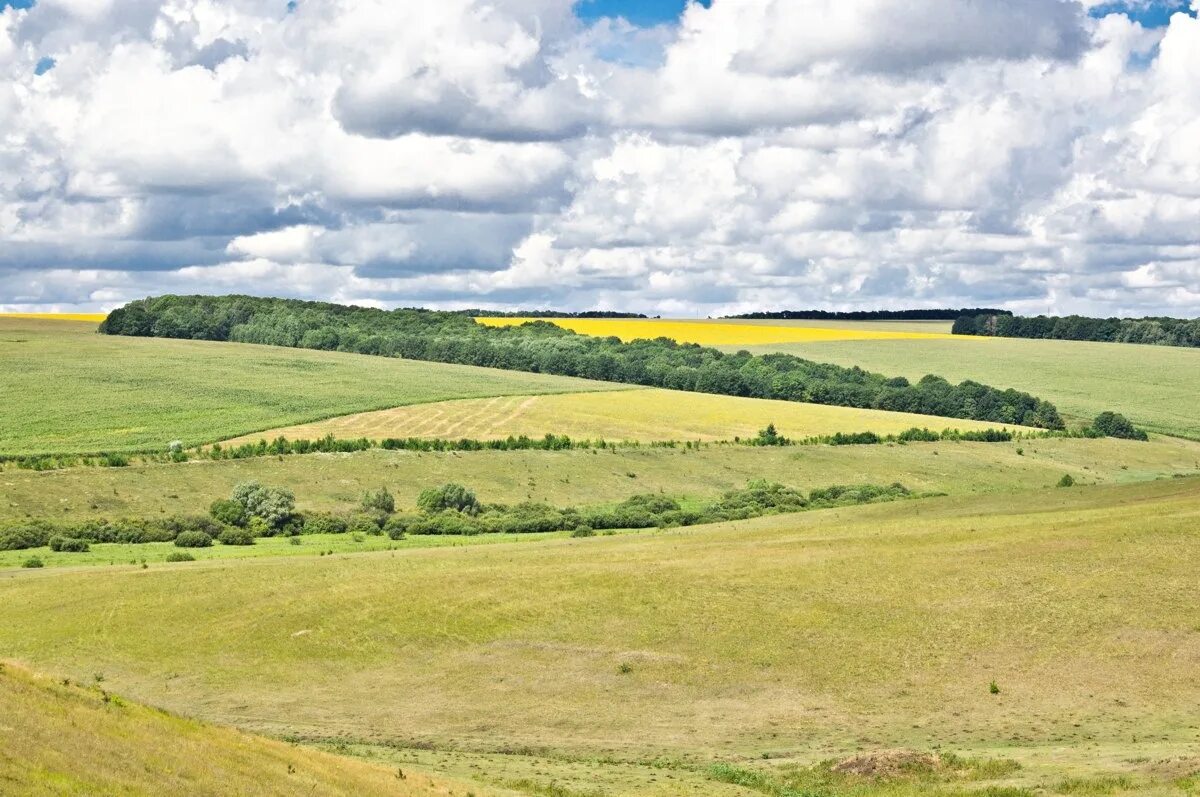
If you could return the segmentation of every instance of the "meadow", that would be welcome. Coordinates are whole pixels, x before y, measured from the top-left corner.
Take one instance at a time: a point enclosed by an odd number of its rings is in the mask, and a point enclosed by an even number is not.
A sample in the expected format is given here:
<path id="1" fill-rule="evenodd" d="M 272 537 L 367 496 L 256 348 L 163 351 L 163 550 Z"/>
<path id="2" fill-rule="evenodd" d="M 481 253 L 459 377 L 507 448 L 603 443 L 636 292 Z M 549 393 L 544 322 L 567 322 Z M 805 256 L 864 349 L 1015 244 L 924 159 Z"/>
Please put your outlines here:
<path id="1" fill-rule="evenodd" d="M 819 361 L 899 374 L 915 380 L 930 372 L 956 382 L 969 379 L 1030 391 L 1056 404 L 1067 422 L 1083 422 L 1106 410 L 1117 410 L 1148 431 L 1200 439 L 1200 413 L 1196 413 L 1195 396 L 1200 394 L 1200 351 L 1159 346 L 1095 342 L 981 338 L 958 336 L 953 340 L 875 340 L 799 343 L 749 347 L 757 354 L 780 351 Z"/>
<path id="2" fill-rule="evenodd" d="M 891 435 L 913 428 L 973 430 L 1002 428 L 1002 424 L 895 412 L 657 389 L 631 391 L 500 397 L 433 403 L 337 417 L 313 423 L 279 428 L 229 441 L 234 444 L 284 436 L 291 440 L 320 438 L 328 434 L 345 439 L 364 437 L 375 440 L 397 437 L 496 439 L 522 435 L 539 437 L 549 432 L 577 439 L 623 441 L 711 441 L 753 437 L 772 422 L 780 434 L 793 439 L 867 431 Z"/>
<path id="3" fill-rule="evenodd" d="M 347 354 L 253 345 L 180 340 L 116 338 L 95 334 L 95 324 L 57 320 L 0 318 L 0 358 L 6 369 L 0 395 L 5 420 L 0 426 L 0 455 L 164 450 L 172 440 L 191 446 L 292 423 L 312 421 L 331 416 L 409 404 L 459 398 L 615 389 L 613 385 L 555 376 Z"/>
<path id="4" fill-rule="evenodd" d="M 0 664 L 0 786 L 5 794 L 157 794 L 228 795 L 230 784 L 238 784 L 241 791 L 258 795 L 393 795 L 404 797 L 447 795 L 457 783 L 433 780 L 412 770 L 400 781 L 396 768 L 349 759 L 202 723 L 136 704 L 108 692 L 107 685 L 91 676 L 82 685 L 38 675 L 11 664 Z"/>
<path id="5" fill-rule="evenodd" d="M 861 446 L 748 447 L 714 445 L 699 449 L 637 448 L 612 450 L 432 452 L 370 450 L 351 454 L 314 454 L 232 460 L 136 465 L 124 468 L 87 467 L 38 472 L 8 466 L 0 475 L 0 521 L 34 517 L 65 521 L 92 518 L 155 517 L 166 514 L 205 513 L 213 500 L 227 497 L 236 484 L 252 480 L 293 490 L 300 510 L 345 512 L 354 509 L 365 491 L 387 486 L 399 507 L 414 507 L 420 490 L 452 481 L 473 487 L 482 500 L 509 503 L 540 501 L 556 506 L 597 506 L 620 502 L 635 493 L 663 493 L 682 498 L 706 499 L 761 478 L 804 489 L 842 484 L 901 482 L 916 492 L 987 493 L 1052 487 L 1066 473 L 1082 484 L 1138 482 L 1200 472 L 1200 444 L 1157 437 L 1148 443 L 1110 439 L 1053 439 L 999 443 L 948 442 Z"/>
<path id="6" fill-rule="evenodd" d="M 805 322 L 801 325 L 786 322 L 748 323 L 737 321 L 705 321 L 631 318 L 615 319 L 481 317 L 475 319 L 478 323 L 496 327 L 517 326 L 536 320 L 542 320 L 581 334 L 600 337 L 613 336 L 625 341 L 666 337 L 681 343 L 694 343 L 707 346 L 743 346 L 822 341 L 869 340 L 947 339 L 953 337 L 947 332 L 913 331 L 909 325 L 892 324 L 884 328 L 876 329 L 867 324 L 822 325 L 817 322 Z"/>
<path id="7" fill-rule="evenodd" d="M 8 572 L 0 585 L 6 608 L 0 646 L 14 657 L 81 681 L 98 674 L 119 695 L 215 721 L 392 762 L 408 760 L 489 786 L 519 785 L 525 794 L 790 794 L 755 786 L 812 780 L 814 762 L 878 750 L 950 751 L 982 761 L 973 776 L 930 784 L 868 779 L 836 781 L 819 794 L 1006 794 L 1189 794 L 1195 789 L 1198 685 L 1192 675 L 1200 654 L 1195 611 L 1200 550 L 1190 543 L 1200 511 L 1200 482 L 1193 478 L 1129 485 L 937 498 L 814 512 L 705 527 L 604 537 L 318 557 L 227 560 L 162 567 Z"/>

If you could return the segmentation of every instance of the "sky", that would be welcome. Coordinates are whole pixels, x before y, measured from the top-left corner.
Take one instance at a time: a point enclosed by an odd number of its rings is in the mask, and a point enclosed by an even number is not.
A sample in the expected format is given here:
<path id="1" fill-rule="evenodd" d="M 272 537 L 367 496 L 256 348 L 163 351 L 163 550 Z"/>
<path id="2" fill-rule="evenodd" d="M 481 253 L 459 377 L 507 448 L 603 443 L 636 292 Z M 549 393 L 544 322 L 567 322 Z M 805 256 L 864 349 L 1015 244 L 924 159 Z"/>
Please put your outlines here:
<path id="1" fill-rule="evenodd" d="M 1199 316 L 1200 299 L 1200 0 L 712 0 L 439 0 L 0 0 L 0 311 L 103 311 L 138 297 L 168 293 L 239 293 L 301 297 L 385 307 L 605 309 L 700 317 L 758 310 L 993 306 L 1029 313 Z"/>

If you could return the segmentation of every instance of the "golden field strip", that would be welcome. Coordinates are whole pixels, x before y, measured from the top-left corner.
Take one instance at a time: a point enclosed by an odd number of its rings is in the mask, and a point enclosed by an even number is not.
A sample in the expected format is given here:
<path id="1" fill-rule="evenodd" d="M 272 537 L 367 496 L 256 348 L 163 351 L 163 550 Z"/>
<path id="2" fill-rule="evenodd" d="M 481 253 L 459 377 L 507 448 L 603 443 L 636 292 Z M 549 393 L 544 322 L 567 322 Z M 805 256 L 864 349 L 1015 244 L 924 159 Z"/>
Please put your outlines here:
<path id="1" fill-rule="evenodd" d="M 774 324 L 752 324 L 717 321 L 638 319 L 520 318 L 477 317 L 477 323 L 495 327 L 516 326 L 533 321 L 542 320 L 584 335 L 604 337 L 613 336 L 625 341 L 666 337 L 684 343 L 718 346 L 870 340 L 937 340 L 963 337 L 940 332 L 915 332 L 892 328 L 884 330 L 823 326 L 794 326 L 786 323 Z"/>
<path id="2" fill-rule="evenodd" d="M 374 440 L 389 438 L 496 439 L 524 435 L 564 434 L 576 439 L 659 441 L 666 440 L 712 441 L 751 437 L 772 422 L 782 435 L 795 439 L 832 434 L 872 431 L 882 435 L 897 433 L 915 427 L 968 430 L 1001 428 L 1001 424 L 895 412 L 657 389 L 534 396 L 514 396 L 437 402 L 348 415 L 311 423 L 287 426 L 230 440 L 231 445 L 283 436 L 291 440 L 316 439 L 330 434 L 343 439 L 366 438 Z"/>
<path id="3" fill-rule="evenodd" d="M 0 318 L 34 319 L 94 322 L 98 324 L 106 319 L 107 314 L 101 313 L 0 313 Z"/>

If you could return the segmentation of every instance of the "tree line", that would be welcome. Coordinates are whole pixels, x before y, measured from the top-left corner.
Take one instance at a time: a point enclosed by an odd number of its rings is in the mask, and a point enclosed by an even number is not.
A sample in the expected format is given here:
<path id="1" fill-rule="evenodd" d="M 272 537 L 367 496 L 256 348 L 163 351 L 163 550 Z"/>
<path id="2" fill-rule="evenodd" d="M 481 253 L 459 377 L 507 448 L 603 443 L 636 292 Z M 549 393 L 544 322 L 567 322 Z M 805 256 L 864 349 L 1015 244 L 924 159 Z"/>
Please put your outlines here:
<path id="1" fill-rule="evenodd" d="M 1036 339 L 1050 339 L 1128 343 L 1185 347 L 1200 347 L 1200 319 L 1180 319 L 1167 317 L 1125 318 L 1096 318 L 1074 315 L 1061 317 L 1047 316 L 1024 317 L 989 313 L 975 314 L 967 313 L 957 319 L 952 328 L 953 334 Z"/>
<path id="2" fill-rule="evenodd" d="M 1011 314 L 1009 311 L 991 308 L 963 308 L 959 309 L 918 308 L 899 310 L 845 311 L 795 310 L 756 312 L 727 316 L 732 319 L 777 320 L 835 320 L 842 321 L 935 320 L 951 321 L 967 315 L 1002 315 Z"/>
<path id="3" fill-rule="evenodd" d="M 341 351 L 553 374 L 697 392 L 887 410 L 1058 429 L 1065 427 L 1056 407 L 1025 392 L 999 389 L 970 380 L 954 385 L 943 378 L 929 374 L 914 384 L 904 377 L 888 377 L 858 368 L 824 364 L 781 353 L 754 355 L 746 351 L 731 353 L 663 338 L 623 342 L 617 338 L 584 336 L 543 321 L 501 328 L 480 325 L 466 315 L 426 310 L 383 310 L 306 301 L 235 296 L 166 296 L 138 300 L 111 312 L 99 331 L 110 334 L 231 341 Z"/>

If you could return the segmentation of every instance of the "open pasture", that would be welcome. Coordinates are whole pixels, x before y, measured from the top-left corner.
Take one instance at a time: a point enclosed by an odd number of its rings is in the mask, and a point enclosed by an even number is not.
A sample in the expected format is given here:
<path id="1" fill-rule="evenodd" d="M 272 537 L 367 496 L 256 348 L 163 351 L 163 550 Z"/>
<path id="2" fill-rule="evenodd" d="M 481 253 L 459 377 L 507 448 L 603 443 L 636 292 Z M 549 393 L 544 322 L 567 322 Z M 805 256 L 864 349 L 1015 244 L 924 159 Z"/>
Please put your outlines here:
<path id="1" fill-rule="evenodd" d="M 556 376 L 312 350 L 198 341 L 96 335 L 94 325 L 76 322 L 0 318 L 0 358 L 6 375 L 0 383 L 0 454 L 162 450 L 175 439 L 189 446 L 283 425 L 360 411 L 447 399 L 603 389 L 612 392 L 614 385 Z"/>
<path id="2" fill-rule="evenodd" d="M 930 499 L 814 512 L 715 526 L 578 540 L 385 552 L 361 556 L 200 562 L 170 568 L 11 572 L 0 581 L 6 615 L 0 645 L 14 656 L 81 680 L 99 671 L 118 694 L 240 727 L 320 741 L 390 746 L 385 754 L 402 758 L 407 748 L 450 769 L 458 754 L 533 755 L 567 764 L 586 760 L 590 787 L 604 787 L 611 768 L 626 781 L 616 794 L 673 794 L 659 760 L 694 779 L 718 760 L 763 769 L 888 748 L 939 749 L 1018 761 L 1023 767 L 990 776 L 1019 795 L 1080 793 L 1059 785 L 1071 774 L 1110 775 L 1149 793 L 1187 794 L 1172 782 L 1194 771 L 1200 637 L 1195 628 L 1200 550 L 1193 537 L 1200 504 L 1195 478 L 1138 485 Z M 528 794 L 545 794 L 556 768 L 539 768 Z"/>
<path id="3" fill-rule="evenodd" d="M 433 781 L 419 772 L 411 772 L 400 782 L 394 768 L 336 756 L 190 720 L 136 704 L 107 693 L 108 684 L 95 681 L 94 673 L 87 675 L 83 686 L 30 672 L 11 664 L 0 663 L 0 791 L 7 795 L 28 794 L 172 794 L 211 795 L 228 794 L 232 783 L 243 793 L 259 795 L 392 795 L 398 797 L 448 795 L 458 783 Z"/>
<path id="4" fill-rule="evenodd" d="M 6 466 L 0 475 L 0 521 L 28 517 L 68 520 L 205 512 L 214 499 L 227 497 L 236 484 L 252 480 L 293 489 L 301 510 L 346 511 L 354 508 L 365 490 L 388 486 L 400 507 L 413 507 L 420 490 L 451 481 L 472 486 L 484 501 L 514 503 L 529 500 L 557 505 L 593 506 L 619 502 L 636 493 L 661 492 L 680 497 L 708 498 L 745 485 L 750 479 L 767 479 L 803 489 L 855 483 L 889 484 L 897 480 L 916 492 L 985 493 L 1051 487 L 1066 473 L 1083 484 L 1136 482 L 1200 472 L 1200 444 L 1161 436 L 1147 443 L 1109 439 L 1052 439 L 996 443 L 939 442 L 902 445 L 766 447 L 713 445 L 696 450 L 643 447 L 617 450 L 432 452 L 370 450 L 352 454 L 316 454 L 132 466 L 124 468 L 85 467 L 39 472 Z"/>
<path id="5" fill-rule="evenodd" d="M 0 313 L 0 319 L 34 319 L 68 321 L 85 322 L 98 324 L 106 318 L 106 314 L 102 313 L 29 313 L 13 312 L 11 313 Z"/>
<path id="6" fill-rule="evenodd" d="M 867 328 L 863 325 L 832 326 L 815 324 L 799 326 L 789 322 L 750 323 L 732 321 L 618 318 L 614 319 L 478 317 L 476 322 L 490 326 L 515 326 L 537 320 L 545 321 L 581 334 L 603 337 L 614 336 L 624 341 L 665 337 L 681 343 L 694 343 L 709 346 L 731 346 L 742 347 L 756 345 L 822 341 L 919 339 L 950 339 L 951 335 L 940 332 L 918 332 L 892 327 L 884 329 Z"/>
<path id="7" fill-rule="evenodd" d="M 1149 431 L 1200 439 L 1200 414 L 1196 409 L 1196 396 L 1200 394 L 1200 350 L 1147 345 L 1047 340 L 999 339 L 958 336 L 952 339 L 869 340 L 795 343 L 748 347 L 757 355 L 777 350 L 817 361 L 905 376 L 912 381 L 932 372 L 955 382 L 970 379 L 996 386 L 1028 391 L 1055 404 L 1068 422 L 1087 422 L 1106 409 L 1118 411 Z"/>
<path id="8" fill-rule="evenodd" d="M 752 437 L 772 422 L 780 434 L 795 439 L 842 433 L 872 431 L 884 436 L 913 428 L 974 430 L 1003 427 L 995 423 L 864 409 L 656 389 L 628 391 L 504 397 L 450 401 L 369 412 L 276 429 L 230 441 L 234 444 L 284 436 L 291 440 L 320 438 L 328 434 L 341 438 L 380 439 L 398 437 L 497 439 L 522 435 L 538 437 L 548 432 L 580 439 L 657 441 L 670 440 L 712 441 Z"/>

